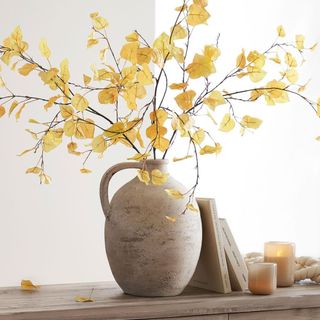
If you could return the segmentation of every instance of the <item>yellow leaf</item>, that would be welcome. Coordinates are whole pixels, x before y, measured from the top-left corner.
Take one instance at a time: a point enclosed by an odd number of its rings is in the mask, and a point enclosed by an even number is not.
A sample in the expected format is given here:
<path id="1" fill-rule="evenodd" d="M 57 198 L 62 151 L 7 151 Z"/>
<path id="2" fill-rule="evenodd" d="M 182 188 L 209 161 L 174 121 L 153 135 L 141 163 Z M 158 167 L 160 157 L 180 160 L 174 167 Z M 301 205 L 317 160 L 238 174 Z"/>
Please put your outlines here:
<path id="1" fill-rule="evenodd" d="M 61 115 L 64 119 L 68 119 L 69 118 L 73 115 L 74 111 L 72 106 L 68 105 L 61 105 L 60 107 L 60 111 Z"/>
<path id="2" fill-rule="evenodd" d="M 276 56 L 269 59 L 271 60 L 278 64 L 281 64 L 281 61 L 277 53 Z"/>
<path id="3" fill-rule="evenodd" d="M 178 218 L 169 216 L 166 215 L 165 218 L 171 222 L 174 222 L 172 223 L 176 222 L 176 219 Z"/>
<path id="4" fill-rule="evenodd" d="M 90 48 L 98 44 L 99 42 L 99 40 L 94 38 L 93 39 L 93 35 L 89 35 L 88 39 L 87 40 L 87 48 Z"/>
<path id="5" fill-rule="evenodd" d="M 47 44 L 47 43 L 46 39 L 41 39 L 39 45 L 39 49 L 43 57 L 46 57 L 44 58 L 49 59 L 51 55 L 51 52 Z"/>
<path id="6" fill-rule="evenodd" d="M 317 114 L 320 118 L 320 98 L 318 98 L 317 103 Z"/>
<path id="7" fill-rule="evenodd" d="M 263 121 L 257 118 L 252 117 L 248 115 L 246 115 L 242 118 L 241 122 L 241 126 L 242 125 L 247 128 L 255 129 L 259 128 Z"/>
<path id="8" fill-rule="evenodd" d="M 1 105 L 0 106 L 0 118 L 4 116 L 6 112 L 5 108 Z"/>
<path id="9" fill-rule="evenodd" d="M 113 87 L 107 87 L 99 92 L 98 97 L 99 102 L 102 104 L 115 104 L 118 99 L 118 92 L 117 88 Z"/>
<path id="10" fill-rule="evenodd" d="M 36 124 L 40 124 L 42 123 L 36 120 L 31 118 L 30 120 L 29 118 L 29 123 Z"/>
<path id="11" fill-rule="evenodd" d="M 102 61 L 105 59 L 106 53 L 109 48 L 107 47 L 104 48 L 99 51 L 99 59 Z"/>
<path id="12" fill-rule="evenodd" d="M 199 212 L 199 211 L 196 207 L 195 208 L 193 204 L 189 203 L 190 204 L 187 204 L 186 208 L 194 212 Z"/>
<path id="13" fill-rule="evenodd" d="M 180 94 L 175 97 L 175 100 L 178 105 L 182 110 L 187 111 L 193 107 L 193 99 L 195 98 L 196 94 L 196 92 L 192 90 L 188 90 Z"/>
<path id="14" fill-rule="evenodd" d="M 93 24 L 93 27 L 98 30 L 101 30 L 107 27 L 108 25 L 108 21 L 104 18 L 101 16 L 100 16 L 98 12 L 93 12 L 95 13 L 91 13 L 90 16 L 92 20 Z"/>
<path id="15" fill-rule="evenodd" d="M 125 39 L 129 42 L 135 42 L 139 40 L 139 36 L 136 32 L 132 32 L 132 33 L 126 36 Z"/>
<path id="16" fill-rule="evenodd" d="M 303 50 L 304 48 L 304 43 L 305 37 L 302 35 L 296 35 L 296 46 L 298 50 Z"/>
<path id="17" fill-rule="evenodd" d="M 172 38 L 174 40 L 183 39 L 187 37 L 188 33 L 186 29 L 184 28 L 179 24 L 180 25 L 175 25 L 175 26 L 171 28 Z"/>
<path id="18" fill-rule="evenodd" d="M 203 142 L 205 138 L 205 134 L 204 130 L 200 128 L 201 129 L 199 129 L 195 132 L 194 133 L 192 136 L 193 141 L 199 145 Z"/>
<path id="19" fill-rule="evenodd" d="M 155 53 L 161 56 L 161 59 L 167 58 L 168 60 L 172 58 L 172 54 L 170 54 L 172 49 L 172 45 L 169 43 L 170 39 L 169 35 L 168 35 L 164 32 L 157 38 L 156 38 L 153 44 L 153 48 Z"/>
<path id="20" fill-rule="evenodd" d="M 315 138 L 316 140 L 320 142 L 320 136 L 319 136 Z"/>
<path id="21" fill-rule="evenodd" d="M 207 56 L 196 54 L 193 59 L 192 63 L 188 65 L 186 70 L 189 75 L 191 79 L 196 79 L 202 77 L 207 77 L 216 71 L 216 70 L 213 63 L 209 57 Z"/>
<path id="22" fill-rule="evenodd" d="M 160 125 L 155 123 L 156 124 L 153 124 L 146 129 L 146 135 L 150 140 L 154 140 L 156 137 L 160 136 L 160 137 L 165 135 L 167 133 L 167 129 L 164 127 Z"/>
<path id="23" fill-rule="evenodd" d="M 148 153 L 146 153 L 142 154 L 138 153 L 131 157 L 126 160 L 129 160 L 142 161 L 147 159 L 150 155 L 149 151 Z"/>
<path id="24" fill-rule="evenodd" d="M 248 66 L 247 68 L 249 77 L 251 81 L 255 83 L 260 81 L 266 76 L 266 72 L 263 70 L 257 67 L 253 66 Z"/>
<path id="25" fill-rule="evenodd" d="M 141 85 L 137 83 L 130 87 L 123 93 L 123 97 L 126 101 L 127 103 L 127 107 L 131 110 L 136 110 L 137 108 L 136 98 L 142 99 L 147 95 L 145 88 Z"/>
<path id="26" fill-rule="evenodd" d="M 153 122 L 157 122 L 160 126 L 164 126 L 163 125 L 167 119 L 168 118 L 168 114 L 164 109 L 160 108 L 155 111 L 157 112 L 152 111 L 150 114 L 150 120 Z"/>
<path id="27" fill-rule="evenodd" d="M 113 73 L 106 70 L 107 69 L 101 68 L 103 69 L 95 70 L 94 71 L 94 80 L 101 81 L 107 79 L 111 79 L 113 75 Z"/>
<path id="28" fill-rule="evenodd" d="M 151 48 L 145 47 L 147 48 L 138 48 L 137 53 L 137 63 L 141 65 L 145 63 L 149 64 L 154 53 L 152 48 Z"/>
<path id="29" fill-rule="evenodd" d="M 142 70 L 139 71 L 137 75 L 137 79 L 140 84 L 143 85 L 148 85 L 153 84 L 152 74 L 149 68 L 148 64 L 143 64 L 142 66 Z"/>
<path id="30" fill-rule="evenodd" d="M 32 173 L 33 174 L 40 174 L 42 171 L 43 170 L 39 167 L 30 167 L 32 168 L 28 168 L 25 173 L 28 174 Z"/>
<path id="31" fill-rule="evenodd" d="M 208 0 L 193 0 L 193 3 L 199 5 L 203 7 L 206 7 L 208 4 Z"/>
<path id="32" fill-rule="evenodd" d="M 169 140 L 161 136 L 157 136 L 153 144 L 153 147 L 161 151 L 161 152 L 165 152 L 168 149 L 169 145 Z"/>
<path id="33" fill-rule="evenodd" d="M 248 63 L 249 61 L 251 65 L 258 69 L 262 69 L 265 64 L 265 62 L 266 58 L 264 54 L 261 54 L 257 51 L 256 50 L 249 52 L 249 53 L 247 57 Z"/>
<path id="34" fill-rule="evenodd" d="M 174 116 L 172 120 L 171 125 L 173 130 L 178 130 L 180 133 L 181 137 L 188 137 L 189 139 L 189 131 L 192 127 L 194 123 L 194 119 L 187 114 L 185 113 L 182 114 L 178 116 Z"/>
<path id="35" fill-rule="evenodd" d="M 184 61 L 184 49 L 182 48 L 177 47 L 172 44 L 171 47 L 171 52 L 172 56 L 176 59 L 177 62 L 182 64 Z"/>
<path id="36" fill-rule="evenodd" d="M 27 280 L 21 280 L 21 289 L 25 291 L 34 291 L 38 289 L 40 287 L 37 285 L 35 285 L 31 282 L 33 281 Z"/>
<path id="37" fill-rule="evenodd" d="M 92 139 L 94 136 L 95 128 L 94 121 L 90 119 L 84 119 L 86 120 L 77 122 L 76 128 L 75 137 L 79 139 Z"/>
<path id="38" fill-rule="evenodd" d="M 42 172 L 41 174 L 40 172 L 40 181 L 42 185 L 42 183 L 46 184 L 50 184 L 52 179 L 51 178 L 51 177 L 46 174 Z"/>
<path id="39" fill-rule="evenodd" d="M 34 148 L 30 148 L 32 149 L 27 149 L 23 151 L 19 154 L 16 156 L 20 156 L 19 157 L 24 155 L 36 149 Z"/>
<path id="40" fill-rule="evenodd" d="M 76 151 L 78 147 L 77 143 L 73 142 L 70 142 L 67 146 L 68 151 L 69 153 L 74 155 L 79 156 L 81 155 L 81 152 Z"/>
<path id="41" fill-rule="evenodd" d="M 290 67 L 297 67 L 297 62 L 296 60 L 290 52 L 287 52 L 285 55 L 285 63 Z"/>
<path id="42" fill-rule="evenodd" d="M 279 25 L 277 28 L 277 32 L 279 37 L 285 37 L 286 34 L 285 33 L 284 29 L 282 25 Z"/>
<path id="43" fill-rule="evenodd" d="M 169 88 L 173 90 L 182 90 L 186 88 L 187 88 L 188 84 L 189 83 L 171 83 L 173 84 L 169 85 Z"/>
<path id="44" fill-rule="evenodd" d="M 22 66 L 22 67 L 18 69 L 18 71 L 21 75 L 25 76 L 29 75 L 29 73 L 33 71 L 37 66 L 36 64 L 32 64 L 28 63 Z"/>
<path id="45" fill-rule="evenodd" d="M 80 171 L 82 174 L 88 174 L 93 172 L 89 169 L 85 168 L 81 168 Z M 91 298 L 90 301 L 89 300 L 89 298 L 82 298 L 84 297 L 80 298 L 79 296 L 79 299 L 86 299 L 86 301 L 80 301 L 76 300 L 77 302 L 93 302 L 93 301 Z"/>
<path id="46" fill-rule="evenodd" d="M 67 59 L 64 59 L 60 64 L 60 75 L 62 80 L 66 83 L 68 82 L 70 78 L 69 63 Z"/>
<path id="47" fill-rule="evenodd" d="M 291 84 L 292 82 L 292 84 L 297 82 L 299 77 L 297 70 L 293 68 L 288 69 L 285 73 L 285 75 L 287 79 Z"/>
<path id="48" fill-rule="evenodd" d="M 268 82 L 266 86 L 269 89 L 264 90 L 264 95 L 268 105 L 273 105 L 276 103 L 285 103 L 289 101 L 288 93 L 283 89 L 285 89 L 287 85 L 283 82 L 275 80 L 271 80 L 273 81 Z"/>
<path id="49" fill-rule="evenodd" d="M 81 302 L 85 303 L 90 302 L 94 302 L 94 300 L 90 297 L 77 296 L 74 298 L 75 302 Z M 80 169 L 81 173 L 85 173 L 81 171 L 81 170 L 83 170 L 84 169 Z M 85 170 L 87 170 L 86 168 Z M 86 173 L 88 172 L 84 172 Z"/>
<path id="50" fill-rule="evenodd" d="M 48 101 L 44 106 L 44 108 L 46 111 L 51 107 L 52 107 L 57 100 L 62 96 L 59 95 L 51 97 Z"/>
<path id="51" fill-rule="evenodd" d="M 220 49 L 212 45 L 206 45 L 204 48 L 204 56 L 208 58 L 212 61 L 215 61 L 219 57 L 221 53 Z"/>
<path id="52" fill-rule="evenodd" d="M 24 103 L 20 108 L 16 114 L 16 116 L 15 114 L 16 120 L 20 119 L 22 112 L 26 106 L 28 104 Z"/>
<path id="53" fill-rule="evenodd" d="M 59 71 L 57 68 L 52 68 L 47 71 L 43 71 L 39 72 L 39 75 L 43 82 L 51 88 L 52 90 L 56 90 L 57 88 L 57 84 L 58 80 L 57 75 Z"/>
<path id="54" fill-rule="evenodd" d="M 226 102 L 221 92 L 217 91 L 212 91 L 208 97 L 204 99 L 204 104 L 208 105 L 213 111 L 214 111 L 217 106 L 221 105 L 226 103 Z"/>
<path id="55" fill-rule="evenodd" d="M 133 66 L 126 67 L 122 69 L 122 74 L 121 85 L 127 86 L 125 85 L 129 84 L 128 85 L 132 84 L 132 81 L 136 79 L 135 78 L 137 73 L 137 66 L 135 65 L 131 65 Z"/>
<path id="56" fill-rule="evenodd" d="M 209 19 L 210 15 L 206 9 L 200 5 L 194 4 L 192 4 L 189 8 L 189 12 L 188 14 L 187 21 L 189 25 L 194 26 L 205 23 L 208 19 Z"/>
<path id="57" fill-rule="evenodd" d="M 180 12 L 181 10 L 181 12 L 187 9 L 189 7 L 186 5 L 182 5 L 184 6 L 179 6 L 175 8 L 175 12 L 176 11 Z"/>
<path id="58" fill-rule="evenodd" d="M 139 45 L 139 43 L 137 42 L 131 42 L 124 45 L 121 50 L 120 53 L 121 58 L 122 58 L 129 61 L 133 64 L 136 64 L 137 62 L 137 56 Z"/>
<path id="59" fill-rule="evenodd" d="M 137 175 L 140 181 L 146 184 L 147 185 L 149 184 L 150 180 L 150 176 L 148 171 L 144 170 L 140 169 L 142 170 L 138 170 L 138 175 Z"/>
<path id="60" fill-rule="evenodd" d="M 9 117 L 11 115 L 14 110 L 15 110 L 19 103 L 17 103 L 19 102 L 15 100 L 11 105 L 10 109 L 9 110 Z"/>
<path id="61" fill-rule="evenodd" d="M 144 148 L 145 147 L 143 139 L 140 133 L 140 130 L 137 130 L 136 133 L 136 137 L 138 141 L 141 148 Z"/>
<path id="62" fill-rule="evenodd" d="M 239 55 L 238 56 L 236 60 L 236 67 L 242 69 L 246 66 L 246 58 L 245 54 L 244 49 L 242 49 L 242 53 Z"/>
<path id="63" fill-rule="evenodd" d="M 308 82 L 303 85 L 300 86 L 298 90 L 299 94 L 300 93 L 306 90 L 308 83 L 309 85 L 310 79 Z"/>
<path id="64" fill-rule="evenodd" d="M 173 189 L 166 189 L 164 190 L 170 198 L 175 199 L 177 200 L 185 198 L 184 197 L 184 196 L 180 191 Z"/>
<path id="65" fill-rule="evenodd" d="M 33 139 L 38 140 L 38 135 L 29 129 L 25 129 L 26 132 L 30 133 Z M 32 119 L 29 120 L 30 123 L 30 120 L 34 120 Z M 32 150 L 31 148 L 30 150 Z"/>
<path id="66" fill-rule="evenodd" d="M 220 131 L 227 132 L 231 131 L 235 126 L 235 122 L 234 120 L 229 113 L 226 113 L 223 118 L 220 124 L 219 129 Z"/>
<path id="67" fill-rule="evenodd" d="M 105 139 L 103 135 L 99 135 L 93 139 L 91 143 L 92 149 L 93 151 L 98 153 L 102 153 L 106 150 L 108 145 L 106 140 Z"/>
<path id="68" fill-rule="evenodd" d="M 0 75 L 0 88 L 3 87 L 5 87 L 5 83 Z"/>
<path id="69" fill-rule="evenodd" d="M 84 111 L 89 105 L 89 103 L 87 99 L 81 95 L 79 94 L 75 94 L 72 98 L 71 102 L 73 107 L 77 110 L 80 111 Z"/>
<path id="70" fill-rule="evenodd" d="M 175 157 L 173 158 L 173 162 L 176 162 L 185 160 L 194 157 L 191 155 L 186 155 L 188 156 L 180 157 L 181 158 Z"/>
<path id="71" fill-rule="evenodd" d="M 200 150 L 200 155 L 211 154 L 217 153 L 215 154 L 217 154 L 221 152 L 221 145 L 218 143 L 216 143 L 215 146 L 206 145 L 202 148 Z"/>
<path id="72" fill-rule="evenodd" d="M 157 185 L 162 185 L 166 183 L 168 179 L 169 175 L 168 173 L 163 173 L 158 169 L 153 169 L 151 173 L 151 178 L 152 184 Z"/>
<path id="73" fill-rule="evenodd" d="M 43 138 L 43 151 L 45 152 L 49 152 L 59 146 L 62 142 L 62 137 L 63 131 L 62 129 L 58 129 L 56 130 L 52 130 L 46 133 Z"/>
<path id="74" fill-rule="evenodd" d="M 90 78 L 92 77 L 90 77 L 85 74 L 83 74 L 83 82 L 85 86 L 88 86 L 90 83 L 92 79 Z"/>
<path id="75" fill-rule="evenodd" d="M 235 75 L 239 78 L 242 78 L 250 74 L 247 72 L 240 72 Z"/>

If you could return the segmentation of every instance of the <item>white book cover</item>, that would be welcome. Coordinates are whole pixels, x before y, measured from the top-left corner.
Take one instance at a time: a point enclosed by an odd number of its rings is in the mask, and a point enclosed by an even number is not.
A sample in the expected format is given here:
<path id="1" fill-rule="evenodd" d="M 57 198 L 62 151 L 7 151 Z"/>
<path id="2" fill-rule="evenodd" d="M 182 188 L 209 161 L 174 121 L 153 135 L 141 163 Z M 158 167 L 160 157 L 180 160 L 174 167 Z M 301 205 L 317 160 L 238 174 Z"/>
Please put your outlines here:
<path id="1" fill-rule="evenodd" d="M 215 200 L 210 198 L 197 198 L 201 216 L 203 233 L 202 248 L 198 264 L 195 272 L 190 282 L 191 286 L 197 287 L 221 293 L 231 293 L 231 288 L 223 242 L 222 233 L 216 208 Z"/>
<path id="2" fill-rule="evenodd" d="M 241 254 L 227 222 L 226 219 L 219 219 L 223 236 L 226 256 L 231 285 L 232 291 L 245 291 L 248 287 L 248 271 L 244 260 Z"/>

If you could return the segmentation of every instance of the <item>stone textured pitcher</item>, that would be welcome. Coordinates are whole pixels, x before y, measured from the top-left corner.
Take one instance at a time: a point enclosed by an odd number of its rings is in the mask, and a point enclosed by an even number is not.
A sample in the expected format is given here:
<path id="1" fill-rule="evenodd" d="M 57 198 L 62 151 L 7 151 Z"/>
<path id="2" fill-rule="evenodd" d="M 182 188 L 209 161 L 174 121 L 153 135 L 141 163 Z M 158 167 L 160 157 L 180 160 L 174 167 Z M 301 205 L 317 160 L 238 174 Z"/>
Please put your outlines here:
<path id="1" fill-rule="evenodd" d="M 187 285 L 195 270 L 200 255 L 202 236 L 201 219 L 199 213 L 192 213 L 188 209 L 184 215 L 179 215 L 184 209 L 188 198 L 179 200 L 169 198 L 164 189 L 171 188 L 176 189 L 183 193 L 187 191 L 183 185 L 170 176 L 165 184 L 161 186 L 156 186 L 151 184 L 147 186 L 136 177 L 120 188 L 115 194 L 111 202 L 109 202 L 108 187 L 111 177 L 120 170 L 133 168 L 142 169 L 142 163 L 127 162 L 118 164 L 110 168 L 103 176 L 100 187 L 100 196 L 103 209 L 106 218 L 105 231 L 106 250 L 109 263 L 115 279 L 124 292 L 128 294 L 142 296 L 170 296 L 179 295 Z M 147 160 L 144 165 L 144 169 L 150 172 L 155 168 L 167 173 L 167 160 Z M 178 218 L 175 222 L 169 221 L 165 216 L 174 216 Z"/>

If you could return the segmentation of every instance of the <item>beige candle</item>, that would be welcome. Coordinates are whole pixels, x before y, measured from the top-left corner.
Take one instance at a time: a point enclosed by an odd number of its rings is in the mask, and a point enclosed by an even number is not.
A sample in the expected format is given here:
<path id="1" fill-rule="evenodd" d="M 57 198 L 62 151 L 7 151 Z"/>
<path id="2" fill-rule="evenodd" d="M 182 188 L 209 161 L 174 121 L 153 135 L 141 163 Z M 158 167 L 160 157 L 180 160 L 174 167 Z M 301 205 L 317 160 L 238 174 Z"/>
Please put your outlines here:
<path id="1" fill-rule="evenodd" d="M 283 242 L 266 242 L 264 248 L 264 262 L 272 262 L 277 264 L 277 287 L 288 287 L 294 285 L 295 257 L 295 246 L 293 243 Z"/>
<path id="2" fill-rule="evenodd" d="M 251 293 L 256 294 L 272 294 L 276 290 L 277 282 L 277 265 L 274 263 L 252 263 L 248 265 L 248 286 Z"/>

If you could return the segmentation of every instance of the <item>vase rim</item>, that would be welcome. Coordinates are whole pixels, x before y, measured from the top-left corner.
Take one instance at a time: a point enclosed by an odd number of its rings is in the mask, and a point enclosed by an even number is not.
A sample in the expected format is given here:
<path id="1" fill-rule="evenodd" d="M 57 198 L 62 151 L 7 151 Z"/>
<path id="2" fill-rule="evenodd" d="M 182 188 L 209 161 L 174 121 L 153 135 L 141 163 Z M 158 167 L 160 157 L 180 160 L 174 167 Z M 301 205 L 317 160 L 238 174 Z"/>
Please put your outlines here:
<path id="1" fill-rule="evenodd" d="M 169 160 L 165 159 L 148 159 L 144 161 L 141 161 L 147 163 L 145 164 L 161 165 L 168 164 L 169 162 Z"/>

